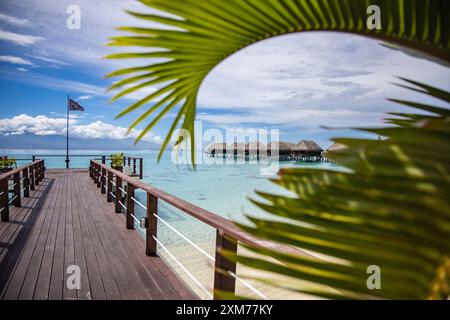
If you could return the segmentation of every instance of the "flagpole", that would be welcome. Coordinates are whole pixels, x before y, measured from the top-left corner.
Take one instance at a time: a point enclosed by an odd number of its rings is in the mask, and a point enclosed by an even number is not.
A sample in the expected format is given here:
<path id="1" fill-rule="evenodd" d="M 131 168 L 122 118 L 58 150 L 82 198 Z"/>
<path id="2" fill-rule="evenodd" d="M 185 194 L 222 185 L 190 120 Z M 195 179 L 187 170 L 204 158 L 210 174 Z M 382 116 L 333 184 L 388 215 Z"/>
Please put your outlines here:
<path id="1" fill-rule="evenodd" d="M 66 141 L 66 169 L 69 169 L 69 161 L 70 163 L 69 156 L 69 100 L 70 98 L 68 94 L 67 99 L 67 124 Z"/>

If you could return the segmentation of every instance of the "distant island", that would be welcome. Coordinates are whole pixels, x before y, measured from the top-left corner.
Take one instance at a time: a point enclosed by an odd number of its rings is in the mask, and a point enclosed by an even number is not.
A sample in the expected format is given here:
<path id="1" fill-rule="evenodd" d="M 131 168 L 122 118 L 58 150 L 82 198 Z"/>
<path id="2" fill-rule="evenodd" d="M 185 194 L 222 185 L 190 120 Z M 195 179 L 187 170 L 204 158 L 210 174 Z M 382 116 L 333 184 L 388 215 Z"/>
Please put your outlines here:
<path id="1" fill-rule="evenodd" d="M 28 133 L 21 135 L 0 135 L 0 149 L 36 149 L 57 150 L 66 149 L 66 137 L 63 135 L 38 135 Z M 160 150 L 160 144 L 143 141 L 134 146 L 134 139 L 125 139 L 121 140 L 117 139 L 92 139 L 70 138 L 69 141 L 70 149 L 74 150 L 78 149 L 89 150 Z"/>

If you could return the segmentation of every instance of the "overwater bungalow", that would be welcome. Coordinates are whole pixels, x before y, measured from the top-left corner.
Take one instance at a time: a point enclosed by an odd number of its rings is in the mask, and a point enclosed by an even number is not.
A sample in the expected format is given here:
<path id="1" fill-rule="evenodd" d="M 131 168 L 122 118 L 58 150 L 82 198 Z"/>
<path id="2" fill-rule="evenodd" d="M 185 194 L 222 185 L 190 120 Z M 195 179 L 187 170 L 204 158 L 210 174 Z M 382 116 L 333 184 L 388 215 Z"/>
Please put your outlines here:
<path id="1" fill-rule="evenodd" d="M 293 157 L 296 161 L 309 162 L 321 161 L 323 149 L 315 142 L 310 140 L 302 140 L 290 150 Z"/>
<path id="2" fill-rule="evenodd" d="M 226 143 L 213 143 L 206 148 L 206 153 L 212 156 L 212 157 L 219 156 L 226 156 L 227 152 L 227 147 Z"/>
<path id="3" fill-rule="evenodd" d="M 268 144 L 267 147 L 268 156 L 271 158 L 278 158 L 278 160 L 292 160 L 292 156 L 291 154 L 292 148 L 296 145 L 292 143 L 284 141 L 273 141 Z M 275 153 L 277 151 L 278 155 Z"/>
<path id="4" fill-rule="evenodd" d="M 267 147 L 264 143 L 257 141 L 253 141 L 245 145 L 246 152 L 246 156 L 253 158 L 267 157 Z"/>
<path id="5" fill-rule="evenodd" d="M 238 157 L 244 157 L 246 154 L 246 144 L 244 143 L 236 142 L 231 144 L 230 144 L 227 146 L 229 151 L 231 151 L 233 156 Z"/>

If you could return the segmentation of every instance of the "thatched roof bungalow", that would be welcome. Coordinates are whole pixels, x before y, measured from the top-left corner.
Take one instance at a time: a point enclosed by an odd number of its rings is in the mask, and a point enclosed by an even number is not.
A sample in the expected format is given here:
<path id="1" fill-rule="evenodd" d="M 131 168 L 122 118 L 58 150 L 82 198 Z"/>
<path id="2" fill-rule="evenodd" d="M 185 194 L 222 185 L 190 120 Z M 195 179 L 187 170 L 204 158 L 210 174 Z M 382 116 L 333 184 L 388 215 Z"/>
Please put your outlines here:
<path id="1" fill-rule="evenodd" d="M 316 161 L 318 157 L 320 159 L 323 150 L 316 142 L 309 140 L 301 140 L 298 144 L 293 147 L 292 150 L 293 157 L 297 160 L 303 159 Z"/>
<path id="2" fill-rule="evenodd" d="M 278 156 L 280 160 L 290 160 L 291 158 L 291 154 L 292 148 L 296 145 L 292 143 L 284 141 L 271 141 L 267 146 L 267 152 L 269 157 L 276 157 L 278 152 Z"/>
<path id="3" fill-rule="evenodd" d="M 227 145 L 228 150 L 232 152 L 233 155 L 244 155 L 246 151 L 246 144 L 244 143 L 237 142 Z"/>
<path id="4" fill-rule="evenodd" d="M 215 156 L 213 155 L 219 154 L 223 155 L 227 153 L 226 152 L 227 147 L 226 143 L 211 143 L 206 149 L 206 153 Z"/>

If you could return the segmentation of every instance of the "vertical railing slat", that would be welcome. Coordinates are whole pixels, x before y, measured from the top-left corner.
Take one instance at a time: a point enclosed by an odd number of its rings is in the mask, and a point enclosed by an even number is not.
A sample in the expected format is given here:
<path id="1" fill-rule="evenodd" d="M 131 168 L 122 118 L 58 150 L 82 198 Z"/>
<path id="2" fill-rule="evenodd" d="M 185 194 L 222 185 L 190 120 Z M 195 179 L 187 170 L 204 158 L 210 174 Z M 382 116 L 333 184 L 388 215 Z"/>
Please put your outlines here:
<path id="1" fill-rule="evenodd" d="M 147 219 L 146 234 L 146 254 L 149 256 L 157 256 L 157 245 L 156 241 L 153 237 L 157 238 L 157 218 L 154 216 L 158 214 L 158 198 L 148 193 L 147 194 L 147 210 L 146 215 Z"/>
<path id="2" fill-rule="evenodd" d="M 28 167 L 25 167 L 23 170 L 23 175 L 24 181 L 23 179 L 24 189 L 24 197 L 29 197 L 30 195 L 30 183 Z"/>
<path id="3" fill-rule="evenodd" d="M 21 207 L 21 183 L 20 172 L 18 172 L 13 175 L 14 191 L 14 199 L 13 203 L 15 207 Z"/>
<path id="4" fill-rule="evenodd" d="M 216 244 L 215 265 L 214 288 L 214 298 L 217 299 L 217 291 L 235 293 L 236 281 L 235 277 L 231 276 L 228 272 L 233 272 L 231 273 L 236 274 L 236 262 L 231 261 L 222 256 L 221 251 L 225 250 L 229 251 L 233 253 L 237 253 L 237 243 L 235 240 L 223 233 L 219 230 L 217 230 L 216 235 Z"/>
<path id="5" fill-rule="evenodd" d="M 122 186 L 122 179 L 118 176 L 116 176 L 116 185 L 115 189 L 116 191 L 115 208 L 115 212 L 117 213 L 121 213 L 122 211 L 122 207 L 120 203 L 122 200 L 123 195 L 121 190 Z"/>
<path id="6" fill-rule="evenodd" d="M 126 213 L 126 228 L 129 229 L 134 229 L 134 220 L 132 216 L 132 214 L 133 216 L 135 211 L 135 207 L 133 198 L 135 197 L 135 189 L 134 185 L 129 182 L 127 183 L 126 208 L 127 208 Z"/>
<path id="7" fill-rule="evenodd" d="M 113 176 L 114 177 L 112 172 L 108 170 L 107 180 L 108 178 L 107 187 L 107 202 L 111 202 L 113 201 L 112 192 L 113 188 L 112 187 L 113 183 L 112 185 Z"/>
<path id="8" fill-rule="evenodd" d="M 9 220 L 9 203 L 8 192 L 8 178 L 3 178 L 5 179 L 0 180 L 0 206 L 2 210 L 1 213 L 1 221 L 6 222 L 10 221 Z"/>

